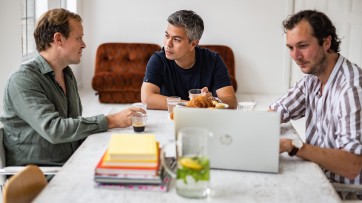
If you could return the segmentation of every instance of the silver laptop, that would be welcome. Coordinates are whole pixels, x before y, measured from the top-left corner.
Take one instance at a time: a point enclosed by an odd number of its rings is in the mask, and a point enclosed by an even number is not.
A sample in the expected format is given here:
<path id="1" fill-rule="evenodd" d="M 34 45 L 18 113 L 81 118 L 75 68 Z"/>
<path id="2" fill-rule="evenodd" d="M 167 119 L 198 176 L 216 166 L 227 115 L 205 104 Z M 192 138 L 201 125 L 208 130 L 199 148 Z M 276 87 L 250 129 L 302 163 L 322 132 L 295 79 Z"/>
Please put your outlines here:
<path id="1" fill-rule="evenodd" d="M 278 112 L 255 111 L 245 112 L 238 110 L 233 110 L 189 108 L 174 108 L 175 135 L 182 127 L 202 127 L 207 129 L 213 133 L 209 140 L 209 156 L 211 168 L 218 169 L 239 170 L 261 172 L 278 173 L 279 167 L 279 148 L 280 126 L 280 116 Z"/>

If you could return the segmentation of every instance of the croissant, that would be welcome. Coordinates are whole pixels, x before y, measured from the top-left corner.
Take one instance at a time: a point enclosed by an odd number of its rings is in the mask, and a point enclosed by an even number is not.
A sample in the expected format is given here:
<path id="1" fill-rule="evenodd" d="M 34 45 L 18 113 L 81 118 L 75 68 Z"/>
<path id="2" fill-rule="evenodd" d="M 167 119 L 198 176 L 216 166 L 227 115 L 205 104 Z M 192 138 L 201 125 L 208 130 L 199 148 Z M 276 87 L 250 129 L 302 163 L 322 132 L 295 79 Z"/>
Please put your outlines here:
<path id="1" fill-rule="evenodd" d="M 194 98 L 186 103 L 187 108 L 188 107 L 192 107 L 205 108 L 214 107 L 214 105 L 212 101 L 209 97 L 205 96 L 198 96 Z"/>

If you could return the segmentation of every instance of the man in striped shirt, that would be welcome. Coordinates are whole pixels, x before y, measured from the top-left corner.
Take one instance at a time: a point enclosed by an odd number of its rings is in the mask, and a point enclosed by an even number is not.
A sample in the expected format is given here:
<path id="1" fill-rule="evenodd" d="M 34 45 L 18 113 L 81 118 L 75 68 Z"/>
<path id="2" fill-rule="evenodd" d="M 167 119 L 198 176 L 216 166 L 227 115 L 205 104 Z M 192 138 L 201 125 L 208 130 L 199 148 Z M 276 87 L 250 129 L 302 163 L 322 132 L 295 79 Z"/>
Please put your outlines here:
<path id="1" fill-rule="evenodd" d="M 327 177 L 333 182 L 352 184 L 362 184 L 362 178 L 361 174 L 362 164 L 362 110 L 361 106 L 362 100 L 362 70 L 357 66 L 338 53 L 340 40 L 336 34 L 336 29 L 328 17 L 323 13 L 316 11 L 306 10 L 293 15 L 283 22 L 284 30 L 286 34 L 286 45 L 290 50 L 290 55 L 299 66 L 302 72 L 308 74 L 293 87 L 285 95 L 270 106 L 270 110 L 280 112 L 282 122 L 287 122 L 292 119 L 306 118 L 306 143 L 297 145 L 294 141 L 287 139 L 280 139 L 280 152 L 288 152 L 291 156 L 295 155 L 303 159 L 317 163 L 324 171 Z"/>

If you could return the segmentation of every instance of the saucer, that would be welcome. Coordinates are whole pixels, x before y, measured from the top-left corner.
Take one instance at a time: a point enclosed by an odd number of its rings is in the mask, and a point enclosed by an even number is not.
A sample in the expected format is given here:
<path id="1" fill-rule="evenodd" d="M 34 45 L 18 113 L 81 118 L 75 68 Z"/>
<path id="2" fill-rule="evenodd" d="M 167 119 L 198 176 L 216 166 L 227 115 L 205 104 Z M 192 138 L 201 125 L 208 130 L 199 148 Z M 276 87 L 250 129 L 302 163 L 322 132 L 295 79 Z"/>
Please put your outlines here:
<path id="1" fill-rule="evenodd" d="M 229 105 L 225 103 L 216 103 L 215 108 L 218 109 L 228 109 L 229 107 Z"/>

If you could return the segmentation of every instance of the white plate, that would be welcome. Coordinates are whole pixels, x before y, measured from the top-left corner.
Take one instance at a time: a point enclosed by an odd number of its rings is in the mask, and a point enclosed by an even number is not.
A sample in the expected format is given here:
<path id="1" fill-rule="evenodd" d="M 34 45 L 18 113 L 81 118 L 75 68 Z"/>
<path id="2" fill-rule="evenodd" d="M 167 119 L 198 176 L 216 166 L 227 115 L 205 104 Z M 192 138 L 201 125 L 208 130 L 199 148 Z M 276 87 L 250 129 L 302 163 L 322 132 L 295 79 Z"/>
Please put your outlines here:
<path id="1" fill-rule="evenodd" d="M 225 103 L 218 103 L 215 105 L 221 105 L 225 107 L 221 108 L 218 108 L 214 107 L 217 109 L 228 109 L 229 107 L 229 105 Z"/>

